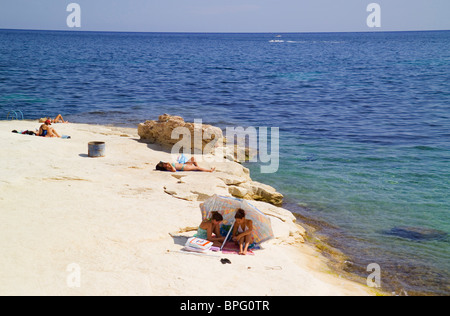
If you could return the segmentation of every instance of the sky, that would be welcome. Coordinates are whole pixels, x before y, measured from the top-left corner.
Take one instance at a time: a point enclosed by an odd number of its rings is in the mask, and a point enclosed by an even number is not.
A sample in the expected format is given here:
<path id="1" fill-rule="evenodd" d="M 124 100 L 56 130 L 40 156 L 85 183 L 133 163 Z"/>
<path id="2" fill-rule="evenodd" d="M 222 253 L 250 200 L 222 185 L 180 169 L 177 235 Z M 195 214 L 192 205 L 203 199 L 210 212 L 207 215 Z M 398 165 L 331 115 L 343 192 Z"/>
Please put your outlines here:
<path id="1" fill-rule="evenodd" d="M 95 31 L 154 32 L 266 32 L 270 33 L 295 32 L 344 32 L 389 31 L 444 30 L 450 30 L 450 0 L 0 0 L 0 28 L 11 29 L 62 30 Z M 81 9 L 81 28 L 69 28 L 66 21 L 70 13 L 65 10 L 70 3 L 78 3 Z M 367 24 L 367 18 L 371 13 L 367 11 L 367 6 L 372 3 L 379 3 L 381 10 L 381 28 L 370 28 Z"/>

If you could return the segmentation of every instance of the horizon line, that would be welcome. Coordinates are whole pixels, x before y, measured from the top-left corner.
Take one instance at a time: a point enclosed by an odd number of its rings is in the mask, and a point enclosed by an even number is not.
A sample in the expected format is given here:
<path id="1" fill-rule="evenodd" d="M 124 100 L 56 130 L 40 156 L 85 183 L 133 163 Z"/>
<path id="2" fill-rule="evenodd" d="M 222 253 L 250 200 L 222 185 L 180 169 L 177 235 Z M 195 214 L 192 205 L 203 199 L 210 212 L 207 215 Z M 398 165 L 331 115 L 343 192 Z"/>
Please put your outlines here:
<path id="1" fill-rule="evenodd" d="M 4 28 L 0 28 L 0 31 L 24 31 L 47 32 L 57 32 L 80 33 L 131 33 L 154 34 L 213 34 L 322 34 L 337 33 L 335 34 L 344 33 L 395 33 L 418 32 L 445 32 L 450 31 L 450 29 L 420 30 L 379 30 L 357 31 L 291 31 L 273 32 L 275 31 L 259 32 L 225 32 L 203 31 L 104 31 L 88 30 L 68 29 L 64 30 L 50 29 L 30 29 Z"/>

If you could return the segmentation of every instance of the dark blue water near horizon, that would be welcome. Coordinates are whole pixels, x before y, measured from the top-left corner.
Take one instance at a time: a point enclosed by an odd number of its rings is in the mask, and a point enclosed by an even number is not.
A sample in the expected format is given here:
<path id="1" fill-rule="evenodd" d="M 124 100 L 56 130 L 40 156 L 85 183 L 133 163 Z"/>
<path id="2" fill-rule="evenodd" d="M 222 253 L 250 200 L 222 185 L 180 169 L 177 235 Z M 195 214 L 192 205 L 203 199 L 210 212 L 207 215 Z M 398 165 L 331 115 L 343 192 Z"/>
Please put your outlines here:
<path id="1" fill-rule="evenodd" d="M 29 120 L 61 113 L 72 122 L 115 125 L 134 127 L 139 123 L 166 113 L 183 116 L 187 120 L 201 119 L 205 122 L 223 127 L 230 126 L 280 127 L 281 165 L 279 172 L 271 175 L 259 174 L 257 166 L 250 165 L 253 178 L 272 185 L 286 195 L 287 206 L 313 222 L 320 223 L 322 238 L 348 255 L 351 265 L 348 269 L 363 276 L 368 263 L 379 263 L 383 272 L 385 289 L 397 292 L 446 295 L 450 293 L 450 251 L 448 235 L 450 231 L 449 199 L 450 161 L 450 31 L 429 32 L 280 34 L 229 34 L 68 32 L 0 30 L 0 119 L 5 119 L 8 109 L 21 109 Z"/>

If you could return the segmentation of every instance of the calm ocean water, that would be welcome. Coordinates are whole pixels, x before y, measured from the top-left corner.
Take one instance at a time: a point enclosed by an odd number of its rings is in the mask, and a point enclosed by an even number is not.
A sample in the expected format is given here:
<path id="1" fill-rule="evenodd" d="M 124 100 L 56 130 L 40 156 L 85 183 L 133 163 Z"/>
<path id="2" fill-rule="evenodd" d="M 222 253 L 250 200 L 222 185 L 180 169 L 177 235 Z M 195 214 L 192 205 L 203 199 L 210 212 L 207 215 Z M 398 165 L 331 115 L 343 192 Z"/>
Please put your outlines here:
<path id="1" fill-rule="evenodd" d="M 86 33 L 0 30 L 0 119 L 5 119 L 9 109 L 21 109 L 28 120 L 60 113 L 73 122 L 109 124 L 131 126 L 165 113 L 183 116 L 188 120 L 202 118 L 204 122 L 221 126 L 273 126 L 281 128 L 281 168 L 276 175 L 261 175 L 253 165 L 253 178 L 274 186 L 286 195 L 286 205 L 318 229 L 318 236 L 348 255 L 347 270 L 365 277 L 367 264 L 378 263 L 382 270 L 382 285 L 388 291 L 428 294 L 450 294 L 450 196 L 450 32 L 360 33 L 334 34 L 282 34 L 280 43 L 271 43 L 276 34 L 192 34 Z"/>

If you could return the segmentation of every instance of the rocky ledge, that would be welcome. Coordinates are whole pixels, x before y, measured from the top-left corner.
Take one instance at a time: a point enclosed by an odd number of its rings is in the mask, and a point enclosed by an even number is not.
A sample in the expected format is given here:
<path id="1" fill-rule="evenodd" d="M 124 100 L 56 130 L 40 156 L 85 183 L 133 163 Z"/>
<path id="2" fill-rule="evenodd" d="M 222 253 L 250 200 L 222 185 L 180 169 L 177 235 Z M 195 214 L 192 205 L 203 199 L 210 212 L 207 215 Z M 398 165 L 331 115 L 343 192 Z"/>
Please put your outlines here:
<path id="1" fill-rule="evenodd" d="M 217 171 L 211 174 L 205 173 L 188 173 L 180 172 L 172 175 L 174 180 L 170 183 L 166 184 L 164 188 L 165 192 L 178 198 L 190 201 L 204 201 L 215 194 L 226 196 L 231 196 L 244 199 L 265 202 L 277 206 L 282 206 L 284 196 L 272 187 L 252 180 L 249 174 L 249 170 L 238 164 L 233 162 L 223 163 L 217 165 Z"/>
<path id="2" fill-rule="evenodd" d="M 166 193 L 170 194 L 177 198 L 192 201 L 203 201 L 216 194 L 269 203 L 276 206 L 282 206 L 284 196 L 271 186 L 251 180 L 249 169 L 244 167 L 237 159 L 238 154 L 235 147 L 222 150 L 212 150 L 224 145 L 224 137 L 221 129 L 210 125 L 187 123 L 180 117 L 165 114 L 159 117 L 159 121 L 148 121 L 138 125 L 138 133 L 142 140 L 168 148 L 172 147 L 180 141 L 182 137 L 173 139 L 172 135 L 177 133 L 177 128 L 183 128 L 191 134 L 194 139 L 194 133 L 203 133 L 202 142 L 191 141 L 191 153 L 200 150 L 205 155 L 216 155 L 220 153 L 224 155 L 225 161 L 219 158 L 216 162 L 202 163 L 199 156 L 199 163 L 209 167 L 217 167 L 216 172 L 212 174 L 198 173 L 188 173 L 180 172 L 173 175 L 173 181 L 165 185 L 164 189 Z M 248 149 L 237 149 L 248 153 Z"/>

